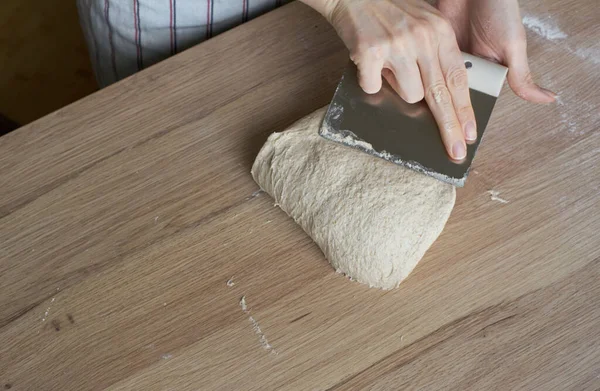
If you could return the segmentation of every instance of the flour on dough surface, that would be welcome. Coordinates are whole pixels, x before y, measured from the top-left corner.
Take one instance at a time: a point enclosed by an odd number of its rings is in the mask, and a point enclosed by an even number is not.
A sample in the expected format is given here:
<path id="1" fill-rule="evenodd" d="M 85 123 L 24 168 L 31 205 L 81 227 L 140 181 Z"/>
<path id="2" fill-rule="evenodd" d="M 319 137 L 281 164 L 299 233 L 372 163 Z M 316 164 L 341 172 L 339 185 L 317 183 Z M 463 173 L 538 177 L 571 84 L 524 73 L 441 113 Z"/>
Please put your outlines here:
<path id="1" fill-rule="evenodd" d="M 284 132 L 271 135 L 257 156 L 252 169 L 252 175 L 261 188 L 274 198 L 276 204 L 297 222 L 319 246 L 335 270 L 342 272 L 353 279 L 370 286 L 387 289 L 396 287 L 412 270 L 441 232 L 452 210 L 455 200 L 455 188 L 448 184 L 357 150 L 326 140 L 317 134 L 326 109 L 320 109 L 294 124 Z"/>

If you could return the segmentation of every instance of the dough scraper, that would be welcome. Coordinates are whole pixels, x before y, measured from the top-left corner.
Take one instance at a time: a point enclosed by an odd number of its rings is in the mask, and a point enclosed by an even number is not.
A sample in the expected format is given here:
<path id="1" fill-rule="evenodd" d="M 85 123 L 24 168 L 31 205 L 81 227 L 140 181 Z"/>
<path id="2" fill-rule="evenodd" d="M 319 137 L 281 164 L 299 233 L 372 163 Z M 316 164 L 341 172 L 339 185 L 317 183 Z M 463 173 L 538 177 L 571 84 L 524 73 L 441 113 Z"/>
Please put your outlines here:
<path id="1" fill-rule="evenodd" d="M 467 145 L 467 157 L 460 162 L 456 162 L 449 157 L 444 146 L 436 123 L 432 114 L 424 100 L 414 104 L 407 103 L 384 81 L 382 89 L 376 94 L 367 94 L 359 86 L 356 67 L 352 63 L 347 67 L 330 104 L 319 131 L 321 136 L 426 174 L 459 187 L 464 186 L 472 162 L 505 79 L 507 71 L 506 67 L 478 57 L 462 53 L 468 77 L 471 100 L 476 119 L 478 136 L 475 142 Z"/>

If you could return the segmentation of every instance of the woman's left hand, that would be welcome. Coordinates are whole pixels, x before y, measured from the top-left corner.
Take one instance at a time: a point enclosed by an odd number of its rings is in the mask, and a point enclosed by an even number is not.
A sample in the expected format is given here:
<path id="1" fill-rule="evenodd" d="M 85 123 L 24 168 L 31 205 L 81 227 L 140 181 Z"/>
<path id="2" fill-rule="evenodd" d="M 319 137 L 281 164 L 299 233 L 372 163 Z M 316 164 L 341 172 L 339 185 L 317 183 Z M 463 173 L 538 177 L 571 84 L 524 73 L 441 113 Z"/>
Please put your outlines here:
<path id="1" fill-rule="evenodd" d="M 538 103 L 550 103 L 555 101 L 556 95 L 552 92 L 539 86 L 533 81 L 528 63 L 526 37 L 525 31 L 520 14 L 518 0 L 438 0 L 438 8 L 451 23 L 456 34 L 459 46 L 462 51 L 500 63 L 508 67 L 508 82 L 511 88 L 517 95 L 526 100 Z"/>

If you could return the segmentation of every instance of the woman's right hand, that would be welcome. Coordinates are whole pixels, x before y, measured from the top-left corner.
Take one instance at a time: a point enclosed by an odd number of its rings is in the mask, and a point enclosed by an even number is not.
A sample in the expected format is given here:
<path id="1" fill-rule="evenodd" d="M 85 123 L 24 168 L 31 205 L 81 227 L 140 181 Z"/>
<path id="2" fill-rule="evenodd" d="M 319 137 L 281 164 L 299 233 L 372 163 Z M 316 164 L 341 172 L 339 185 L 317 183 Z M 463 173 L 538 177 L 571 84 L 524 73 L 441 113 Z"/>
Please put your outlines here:
<path id="1" fill-rule="evenodd" d="M 382 88 L 382 75 L 394 89 L 406 102 L 415 103 L 425 98 L 437 122 L 443 142 L 450 157 L 461 161 L 466 155 L 466 141 L 474 141 L 477 137 L 476 124 L 469 93 L 467 74 L 452 26 L 439 11 L 423 0 L 303 0 L 307 4 L 323 14 L 333 26 L 349 50 L 351 58 L 357 66 L 360 85 L 365 92 L 371 94 L 376 93 Z"/>

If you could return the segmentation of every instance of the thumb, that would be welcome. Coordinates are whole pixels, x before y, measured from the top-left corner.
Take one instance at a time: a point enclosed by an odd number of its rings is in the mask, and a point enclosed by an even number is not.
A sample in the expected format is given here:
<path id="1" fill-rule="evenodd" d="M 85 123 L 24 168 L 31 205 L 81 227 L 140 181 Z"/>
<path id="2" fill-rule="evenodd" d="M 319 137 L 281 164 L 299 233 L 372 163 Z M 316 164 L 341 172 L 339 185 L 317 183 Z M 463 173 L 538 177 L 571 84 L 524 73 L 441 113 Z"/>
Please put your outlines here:
<path id="1" fill-rule="evenodd" d="M 507 55 L 507 61 L 509 70 L 507 78 L 510 87 L 518 96 L 525 100 L 536 103 L 550 103 L 556 101 L 556 95 L 552 92 L 539 86 L 533 81 L 528 63 L 526 45 L 524 41 L 523 44 L 513 45 Z"/>

